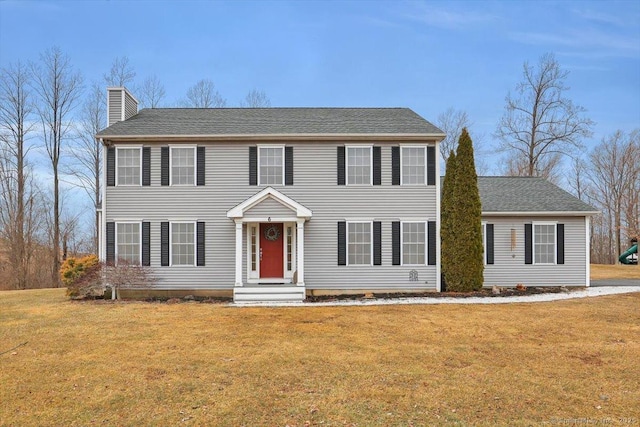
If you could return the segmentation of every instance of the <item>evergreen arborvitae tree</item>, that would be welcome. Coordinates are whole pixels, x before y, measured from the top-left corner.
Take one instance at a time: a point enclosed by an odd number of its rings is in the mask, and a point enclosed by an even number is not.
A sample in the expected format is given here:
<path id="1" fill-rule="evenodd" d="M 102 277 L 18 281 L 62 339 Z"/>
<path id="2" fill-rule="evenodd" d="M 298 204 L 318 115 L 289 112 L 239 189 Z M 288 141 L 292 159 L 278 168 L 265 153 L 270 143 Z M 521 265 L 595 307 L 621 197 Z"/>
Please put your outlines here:
<path id="1" fill-rule="evenodd" d="M 458 256 L 455 239 L 455 229 L 452 223 L 453 218 L 452 213 L 453 208 L 452 201 L 455 178 L 456 157 L 454 150 L 451 150 L 446 162 L 446 171 L 442 186 L 441 209 L 441 261 L 443 281 L 443 288 L 447 281 L 449 267 L 454 265 Z"/>
<path id="2" fill-rule="evenodd" d="M 454 175 L 451 184 L 451 189 L 447 188 L 449 199 L 446 203 L 449 217 L 447 227 L 447 237 L 442 239 L 447 241 L 446 267 L 444 266 L 445 257 L 443 252 L 443 269 L 448 291 L 467 292 L 481 289 L 483 284 L 483 271 L 484 267 L 481 216 L 481 206 L 474 160 L 472 141 L 465 127 L 461 134 L 455 159 Z"/>

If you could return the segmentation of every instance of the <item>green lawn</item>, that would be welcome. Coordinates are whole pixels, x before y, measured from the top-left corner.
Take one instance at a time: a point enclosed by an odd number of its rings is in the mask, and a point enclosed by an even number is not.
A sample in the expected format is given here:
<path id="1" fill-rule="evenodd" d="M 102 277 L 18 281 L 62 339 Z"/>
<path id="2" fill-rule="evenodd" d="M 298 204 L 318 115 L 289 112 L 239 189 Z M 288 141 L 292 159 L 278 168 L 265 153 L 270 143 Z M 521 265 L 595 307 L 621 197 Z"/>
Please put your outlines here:
<path id="1" fill-rule="evenodd" d="M 0 292 L 0 353 L 24 342 L 28 343 L 0 356 L 0 425 L 30 426 L 105 425 L 335 426 L 532 425 L 588 420 L 611 421 L 610 425 L 640 424 L 640 294 L 530 304 L 267 308 L 241 308 L 202 303 L 72 302 L 65 299 L 63 289 Z"/>

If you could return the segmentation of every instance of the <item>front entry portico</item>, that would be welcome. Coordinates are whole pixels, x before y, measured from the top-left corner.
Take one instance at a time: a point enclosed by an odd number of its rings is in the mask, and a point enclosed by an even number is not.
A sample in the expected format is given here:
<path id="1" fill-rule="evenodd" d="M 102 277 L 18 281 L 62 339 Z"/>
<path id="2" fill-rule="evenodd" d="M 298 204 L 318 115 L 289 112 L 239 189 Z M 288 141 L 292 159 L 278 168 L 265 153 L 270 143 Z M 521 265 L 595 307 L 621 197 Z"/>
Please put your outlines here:
<path id="1" fill-rule="evenodd" d="M 288 296 L 296 294 L 294 300 L 303 300 L 305 293 L 304 270 L 304 256 L 305 222 L 311 219 L 313 212 L 270 186 L 258 193 L 228 211 L 227 216 L 234 221 L 236 237 L 235 242 L 235 276 L 234 301 L 260 301 L 287 300 Z M 243 252 L 247 256 L 243 263 Z"/>

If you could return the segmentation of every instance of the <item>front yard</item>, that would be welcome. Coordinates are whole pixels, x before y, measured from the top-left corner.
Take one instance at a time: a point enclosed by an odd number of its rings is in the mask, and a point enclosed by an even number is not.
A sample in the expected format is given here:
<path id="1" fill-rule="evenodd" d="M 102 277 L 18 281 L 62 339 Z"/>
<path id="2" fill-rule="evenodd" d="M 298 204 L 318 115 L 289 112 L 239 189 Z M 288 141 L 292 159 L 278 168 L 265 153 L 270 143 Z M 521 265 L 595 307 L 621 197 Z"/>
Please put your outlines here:
<path id="1" fill-rule="evenodd" d="M 640 280 L 640 265 L 627 265 L 617 264 L 613 265 L 597 264 L 591 264 L 591 280 L 606 279 L 636 279 Z"/>
<path id="2" fill-rule="evenodd" d="M 640 311 L 640 294 L 529 304 L 275 308 L 239 308 L 211 303 L 69 302 L 62 289 L 0 292 L 0 354 L 0 397 L 0 425 L 149 425 L 292 426 L 315 425 L 402 426 L 492 424 L 507 425 L 558 424 L 578 420 L 596 420 L 614 425 L 640 424 Z"/>

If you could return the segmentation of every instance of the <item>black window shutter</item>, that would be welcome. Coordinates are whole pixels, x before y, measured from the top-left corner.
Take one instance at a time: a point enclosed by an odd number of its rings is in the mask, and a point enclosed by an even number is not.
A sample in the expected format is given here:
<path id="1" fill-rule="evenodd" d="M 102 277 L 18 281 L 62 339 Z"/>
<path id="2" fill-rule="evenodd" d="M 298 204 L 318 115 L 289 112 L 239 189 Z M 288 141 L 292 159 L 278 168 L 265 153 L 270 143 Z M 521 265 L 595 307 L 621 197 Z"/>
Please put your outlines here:
<path id="1" fill-rule="evenodd" d="M 197 248 L 196 246 L 197 254 L 197 266 L 205 266 L 205 222 L 197 222 L 197 231 L 196 235 L 197 239 Z"/>
<path id="2" fill-rule="evenodd" d="M 564 257 L 565 259 L 564 248 L 564 224 L 557 224 L 557 264 L 564 264 L 565 262 Z"/>
<path id="3" fill-rule="evenodd" d="M 161 147 L 161 186 L 169 186 L 169 147 Z"/>
<path id="4" fill-rule="evenodd" d="M 435 147 L 431 146 L 427 146 L 427 185 L 436 185 L 436 156 Z"/>
<path id="5" fill-rule="evenodd" d="M 532 224 L 524 224 L 525 232 L 525 264 L 533 264 L 533 247 Z"/>
<path id="6" fill-rule="evenodd" d="M 494 224 L 486 224 L 485 236 L 486 242 L 486 264 L 494 264 Z"/>
<path id="7" fill-rule="evenodd" d="M 381 222 L 375 221 L 373 224 L 373 265 L 382 265 L 381 248 Z"/>
<path id="8" fill-rule="evenodd" d="M 287 146 L 285 149 L 285 185 L 294 185 L 293 160 L 293 147 Z"/>
<path id="9" fill-rule="evenodd" d="M 400 147 L 396 146 L 391 147 L 392 161 L 392 185 L 400 185 Z"/>
<path id="10" fill-rule="evenodd" d="M 151 182 L 150 166 L 151 163 L 150 158 L 150 147 L 142 147 L 142 186 L 150 186 Z"/>
<path id="11" fill-rule="evenodd" d="M 106 262 L 109 264 L 113 264 L 115 260 L 115 222 L 106 222 Z"/>
<path id="12" fill-rule="evenodd" d="M 392 265 L 401 265 L 400 254 L 400 222 L 392 222 Z"/>
<path id="13" fill-rule="evenodd" d="M 169 222 L 162 222 L 161 225 L 161 266 L 169 266 Z"/>
<path id="14" fill-rule="evenodd" d="M 427 225 L 428 239 L 428 265 L 436 265 L 436 257 L 437 253 L 436 246 L 436 221 L 428 221 Z"/>
<path id="15" fill-rule="evenodd" d="M 258 164 L 257 155 L 258 155 L 257 151 L 258 151 L 256 146 L 249 146 L 249 185 L 258 185 Z"/>
<path id="16" fill-rule="evenodd" d="M 338 228 L 337 226 L 338 236 L 338 265 L 346 265 L 346 222 L 338 222 Z"/>
<path id="17" fill-rule="evenodd" d="M 107 147 L 107 166 L 106 171 L 107 175 L 106 180 L 107 181 L 106 186 L 115 186 L 115 171 L 116 149 L 113 147 Z"/>
<path id="18" fill-rule="evenodd" d="M 337 149 L 337 185 L 346 185 L 345 156 L 345 146 L 338 146 Z"/>
<path id="19" fill-rule="evenodd" d="M 205 147 L 201 146 L 197 148 L 197 170 L 196 174 L 197 178 L 196 183 L 197 186 L 205 186 L 205 169 L 206 165 L 205 160 Z"/>
<path id="20" fill-rule="evenodd" d="M 381 185 L 381 147 L 377 146 L 373 146 L 373 185 Z"/>
<path id="21" fill-rule="evenodd" d="M 142 222 L 142 266 L 150 266 L 150 222 Z"/>

